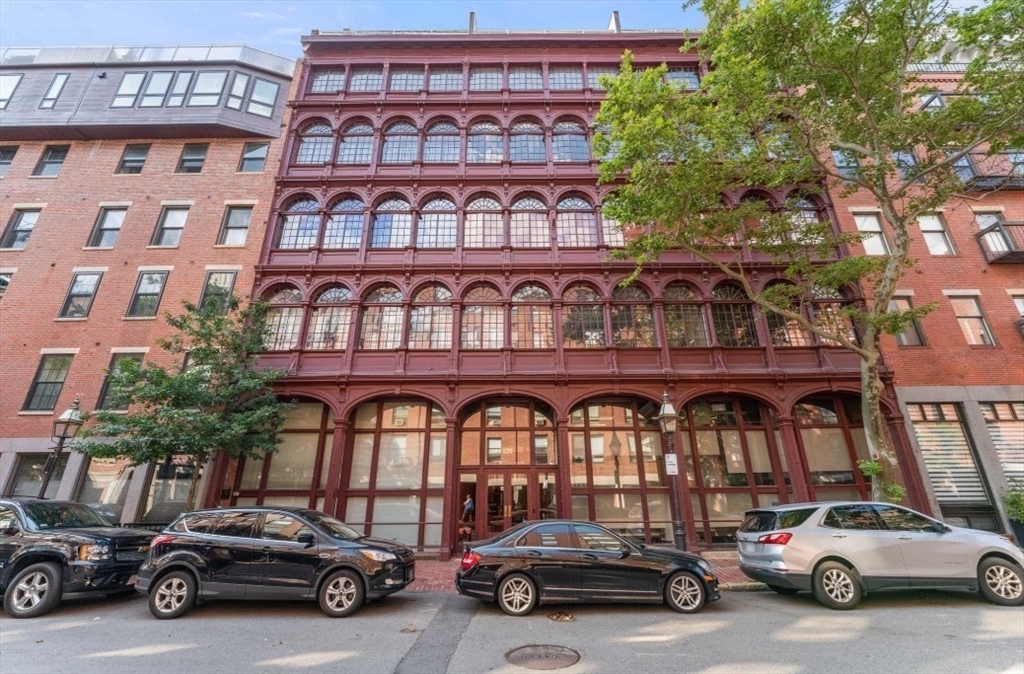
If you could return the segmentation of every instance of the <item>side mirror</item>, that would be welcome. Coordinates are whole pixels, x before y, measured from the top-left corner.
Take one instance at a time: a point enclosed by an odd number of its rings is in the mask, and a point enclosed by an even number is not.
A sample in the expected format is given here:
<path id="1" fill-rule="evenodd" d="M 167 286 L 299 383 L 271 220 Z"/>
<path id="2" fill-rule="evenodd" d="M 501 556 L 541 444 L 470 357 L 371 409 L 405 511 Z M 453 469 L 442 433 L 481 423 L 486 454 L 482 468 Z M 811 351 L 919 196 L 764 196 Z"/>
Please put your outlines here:
<path id="1" fill-rule="evenodd" d="M 311 547 L 316 543 L 316 536 L 312 532 L 306 531 L 298 534 L 297 542 L 304 544 L 305 547 Z"/>
<path id="2" fill-rule="evenodd" d="M 7 536 L 12 536 L 17 535 L 20 531 L 20 526 L 16 523 L 10 523 L 7 527 L 0 529 L 0 535 Z"/>
<path id="3" fill-rule="evenodd" d="M 946 525 L 936 522 L 934 525 L 934 529 L 936 533 L 944 534 L 945 533 L 951 533 L 952 529 Z"/>
<path id="4" fill-rule="evenodd" d="M 628 545 L 623 543 L 620 547 L 620 558 L 625 558 L 631 556 L 632 548 Z"/>

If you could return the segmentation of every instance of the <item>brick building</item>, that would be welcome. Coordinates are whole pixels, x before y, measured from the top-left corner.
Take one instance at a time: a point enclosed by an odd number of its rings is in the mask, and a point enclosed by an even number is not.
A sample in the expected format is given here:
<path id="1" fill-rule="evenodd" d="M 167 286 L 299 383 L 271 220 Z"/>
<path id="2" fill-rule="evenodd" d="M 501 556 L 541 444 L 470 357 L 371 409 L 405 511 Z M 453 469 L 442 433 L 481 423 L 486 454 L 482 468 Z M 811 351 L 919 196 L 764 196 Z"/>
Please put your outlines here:
<path id="1" fill-rule="evenodd" d="M 266 237 L 255 276 L 254 295 L 272 303 L 273 326 L 264 363 L 289 371 L 278 387 L 282 396 L 299 401 L 279 451 L 264 461 L 218 461 L 206 496 L 209 504 L 289 503 L 322 509 L 365 531 L 447 556 L 464 536 L 481 537 L 524 519 L 556 516 L 595 520 L 645 541 L 672 541 L 670 479 L 678 479 L 690 546 L 729 543 L 745 508 L 795 500 L 867 497 L 868 489 L 855 461 L 865 456 L 859 397 L 859 361 L 848 352 L 763 319 L 739 291 L 714 271 L 682 255 L 666 255 L 629 287 L 619 287 L 633 266 L 609 257 L 623 243 L 620 229 L 599 214 L 605 188 L 596 186 L 596 159 L 589 154 L 593 120 L 603 97 L 600 75 L 615 72 L 623 50 L 632 49 L 637 67 L 668 63 L 668 77 L 685 89 L 698 86 L 701 74 L 695 54 L 680 52 L 678 31 L 585 33 L 316 32 L 306 37 Z M 680 412 L 681 427 L 675 438 L 685 479 L 670 475 L 656 418 L 664 391 Z M 892 390 L 884 401 L 903 465 L 913 460 Z M 929 505 L 916 470 L 908 470 L 909 501 L 922 509 Z M 828 200 L 802 202 L 805 217 L 837 219 Z M 761 266 L 761 284 L 777 280 L 779 271 L 747 252 Z M 783 205 L 794 191 L 755 194 Z M 817 312 L 857 298 L 821 298 Z"/>
<path id="2" fill-rule="evenodd" d="M 158 338 L 168 333 L 162 312 L 180 310 L 182 300 L 213 301 L 231 291 L 247 296 L 269 212 L 274 176 L 281 152 L 281 124 L 294 63 L 288 59 L 245 47 L 6 49 L 0 57 L 0 293 L 0 494 L 35 496 L 40 486 L 53 420 L 79 396 L 83 412 L 105 405 L 105 371 L 121 359 L 147 356 Z M 167 521 L 184 500 L 192 467 L 185 462 L 140 467 L 65 451 L 56 467 L 46 495 L 102 505 L 121 521 Z"/>

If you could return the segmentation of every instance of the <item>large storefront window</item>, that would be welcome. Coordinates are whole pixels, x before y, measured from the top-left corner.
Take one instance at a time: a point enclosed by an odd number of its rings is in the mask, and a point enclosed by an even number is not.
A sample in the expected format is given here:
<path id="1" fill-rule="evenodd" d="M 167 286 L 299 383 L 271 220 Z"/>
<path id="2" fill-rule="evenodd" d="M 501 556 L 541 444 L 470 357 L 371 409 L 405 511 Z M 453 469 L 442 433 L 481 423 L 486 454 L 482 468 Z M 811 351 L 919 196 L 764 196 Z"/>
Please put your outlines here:
<path id="1" fill-rule="evenodd" d="M 46 460 L 50 453 L 44 453 L 19 455 L 13 480 L 7 494 L 11 496 L 36 497 L 42 484 Z M 54 467 L 44 497 L 48 499 L 54 499 L 68 462 L 69 453 L 62 453 Z"/>
<path id="2" fill-rule="evenodd" d="M 168 524 L 179 514 L 184 511 L 194 471 L 202 469 L 196 467 L 189 456 L 179 455 L 155 465 L 153 477 L 148 493 L 141 521 L 150 524 Z"/>
<path id="3" fill-rule="evenodd" d="M 79 490 L 76 500 L 82 503 L 93 506 L 113 523 L 126 521 L 123 510 L 128 491 L 128 486 L 137 468 L 127 459 L 91 457 L 88 462 L 87 471 Z"/>
<path id="4" fill-rule="evenodd" d="M 1008 482 L 1017 481 L 1024 484 L 1024 403 L 981 403 L 981 408 L 994 447 L 1005 477 Z"/>
<path id="5" fill-rule="evenodd" d="M 864 432 L 860 399 L 850 396 L 817 396 L 803 400 L 795 406 L 794 413 L 810 479 L 811 494 L 818 500 L 865 500 L 870 492 L 870 486 L 857 466 L 857 461 L 870 459 Z"/>

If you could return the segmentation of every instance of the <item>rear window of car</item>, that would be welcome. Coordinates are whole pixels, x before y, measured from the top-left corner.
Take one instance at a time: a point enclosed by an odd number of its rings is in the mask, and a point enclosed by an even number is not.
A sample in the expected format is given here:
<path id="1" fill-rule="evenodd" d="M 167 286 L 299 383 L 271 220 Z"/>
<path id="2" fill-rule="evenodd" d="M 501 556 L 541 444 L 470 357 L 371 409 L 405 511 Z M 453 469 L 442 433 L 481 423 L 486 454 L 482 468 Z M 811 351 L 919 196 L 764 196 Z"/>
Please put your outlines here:
<path id="1" fill-rule="evenodd" d="M 748 513 L 738 531 L 747 532 L 763 532 L 796 527 L 802 525 L 818 508 L 802 508 L 792 510 L 778 511 L 762 511 Z"/>
<path id="2" fill-rule="evenodd" d="M 187 516 L 181 520 L 187 532 L 198 534 L 208 534 L 212 532 L 219 516 L 217 513 L 199 513 L 194 515 Z"/>
<path id="3" fill-rule="evenodd" d="M 744 532 L 761 532 L 774 530 L 777 517 L 775 512 L 750 512 L 745 518 L 739 527 L 739 531 Z"/>

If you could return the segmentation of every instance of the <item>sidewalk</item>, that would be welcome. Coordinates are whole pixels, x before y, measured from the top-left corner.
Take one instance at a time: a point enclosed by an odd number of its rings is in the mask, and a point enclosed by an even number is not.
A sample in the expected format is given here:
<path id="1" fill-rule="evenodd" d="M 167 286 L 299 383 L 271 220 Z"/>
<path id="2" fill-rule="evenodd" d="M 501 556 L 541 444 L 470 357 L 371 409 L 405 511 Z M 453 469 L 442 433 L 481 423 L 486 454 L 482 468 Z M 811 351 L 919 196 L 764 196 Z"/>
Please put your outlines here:
<path id="1" fill-rule="evenodd" d="M 450 561 L 444 562 L 428 559 L 417 559 L 416 564 L 416 580 L 405 590 L 411 592 L 422 592 L 455 593 L 454 582 L 455 575 L 460 563 L 460 557 L 453 557 Z M 710 551 L 701 553 L 704 558 L 711 562 L 720 581 L 722 590 L 740 591 L 765 589 L 763 585 L 753 582 L 739 570 L 737 553 L 733 551 Z"/>

